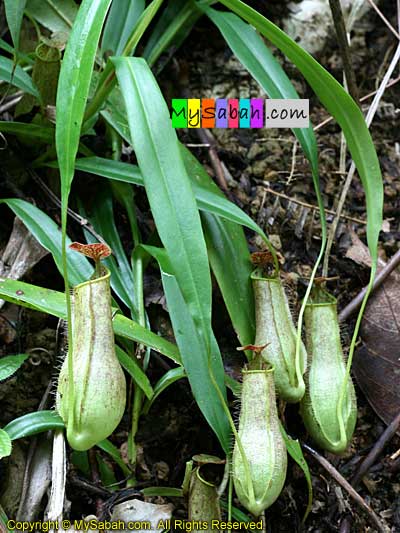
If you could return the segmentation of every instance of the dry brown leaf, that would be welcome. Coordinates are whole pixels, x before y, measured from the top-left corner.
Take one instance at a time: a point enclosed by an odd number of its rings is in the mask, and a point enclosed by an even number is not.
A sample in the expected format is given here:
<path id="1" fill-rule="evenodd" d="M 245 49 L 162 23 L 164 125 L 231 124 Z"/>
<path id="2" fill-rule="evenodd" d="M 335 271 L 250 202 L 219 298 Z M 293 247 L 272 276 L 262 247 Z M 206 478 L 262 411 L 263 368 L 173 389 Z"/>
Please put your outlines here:
<path id="1" fill-rule="evenodd" d="M 400 274 L 394 271 L 382 285 L 371 296 L 364 315 L 361 330 L 362 345 L 355 355 L 353 366 L 353 372 L 360 387 L 371 405 L 380 418 L 388 425 L 400 411 Z"/>

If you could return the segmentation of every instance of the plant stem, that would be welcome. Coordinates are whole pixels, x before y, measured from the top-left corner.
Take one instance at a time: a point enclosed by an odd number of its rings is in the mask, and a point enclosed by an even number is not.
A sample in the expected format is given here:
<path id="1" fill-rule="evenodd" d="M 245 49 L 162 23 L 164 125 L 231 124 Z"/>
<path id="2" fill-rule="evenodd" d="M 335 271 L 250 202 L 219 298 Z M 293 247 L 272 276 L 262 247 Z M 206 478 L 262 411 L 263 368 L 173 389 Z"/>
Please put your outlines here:
<path id="1" fill-rule="evenodd" d="M 350 52 L 348 43 L 345 23 L 341 6 L 340 0 L 329 0 L 331 10 L 339 47 L 341 53 L 346 80 L 350 94 L 356 103 L 359 104 L 359 93 L 353 68 L 351 62 Z"/>

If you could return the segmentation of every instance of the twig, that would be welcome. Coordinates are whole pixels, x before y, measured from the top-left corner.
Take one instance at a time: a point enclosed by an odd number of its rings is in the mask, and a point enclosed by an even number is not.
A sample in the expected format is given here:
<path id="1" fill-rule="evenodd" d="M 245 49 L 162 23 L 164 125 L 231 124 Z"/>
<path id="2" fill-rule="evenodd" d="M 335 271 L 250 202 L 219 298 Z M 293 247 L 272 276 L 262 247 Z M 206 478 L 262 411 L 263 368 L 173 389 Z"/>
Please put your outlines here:
<path id="1" fill-rule="evenodd" d="M 330 7 L 333 19 L 339 47 L 341 53 L 346 80 L 350 94 L 358 105 L 359 102 L 359 94 L 354 71 L 351 61 L 346 29 L 342 10 L 340 0 L 329 0 Z"/>
<path id="2" fill-rule="evenodd" d="M 0 114 L 1 114 L 15 106 L 23 97 L 23 93 L 24 92 L 20 91 L 18 92 L 13 94 L 9 99 L 7 102 L 0 106 Z"/>
<path id="3" fill-rule="evenodd" d="M 377 6 L 373 1 L 374 0 L 368 0 L 369 3 L 377 13 L 379 16 L 397 39 L 400 40 L 400 35 L 398 31 L 394 28 L 383 14 Z"/>
<path id="4" fill-rule="evenodd" d="M 96 452 L 94 448 L 91 448 L 88 453 L 88 457 L 92 479 L 94 485 L 97 486 L 101 484 L 101 480 L 100 476 L 99 467 L 97 460 Z M 103 508 L 103 502 L 101 497 L 97 497 L 95 502 L 96 508 L 96 515 L 99 516 L 102 514 Z"/>
<path id="5" fill-rule="evenodd" d="M 317 131 L 335 119 L 334 118 L 333 116 L 329 116 L 329 117 L 318 124 L 312 129 L 315 131 Z M 364 102 L 376 95 L 379 89 L 375 91 L 373 91 L 364 96 L 360 99 L 360 102 Z M 387 84 L 386 88 L 390 88 L 396 84 L 400 81 L 400 76 L 398 76 Z"/>
<path id="6" fill-rule="evenodd" d="M 352 478 L 351 483 L 353 487 L 357 487 L 362 478 L 375 462 L 379 456 L 382 452 L 384 448 L 395 435 L 400 425 L 400 412 L 397 415 L 384 431 L 374 445 L 366 457 L 359 466 L 357 470 Z"/>
<path id="7" fill-rule="evenodd" d="M 298 144 L 297 139 L 295 139 L 293 144 L 292 153 L 292 158 L 290 174 L 289 175 L 286 182 L 286 185 L 289 185 L 295 174 L 296 160 L 296 156 Z"/>
<path id="8" fill-rule="evenodd" d="M 332 222 L 329 233 L 324 262 L 324 272 L 327 272 L 328 268 L 328 262 L 331 248 L 337 228 L 341 213 L 343 209 L 350 186 L 356 169 L 354 161 L 352 161 L 346 180 L 343 187 L 339 201 L 335 218 Z M 365 120 L 368 128 L 369 128 L 375 115 L 377 108 L 392 74 L 400 58 L 400 42 L 391 62 L 369 109 Z"/>
<path id="9" fill-rule="evenodd" d="M 392 272 L 400 263 L 400 251 L 399 249 L 393 257 L 387 262 L 378 273 L 375 278 L 372 290 L 372 292 L 379 288 L 386 279 Z M 352 301 L 340 312 L 339 316 L 339 320 L 343 322 L 349 318 L 360 306 L 365 295 L 367 288 L 368 287 L 364 287 Z"/>
<path id="10" fill-rule="evenodd" d="M 107 244 L 100 234 L 98 234 L 90 223 L 86 219 L 75 213 L 72 209 L 68 208 L 68 214 L 83 227 L 97 239 L 100 243 Z M 28 169 L 31 176 L 45 192 L 53 202 L 53 203 L 59 207 L 61 207 L 61 202 L 57 196 L 53 192 L 43 181 L 34 170 Z"/>
<path id="11" fill-rule="evenodd" d="M 343 476 L 337 471 L 329 461 L 323 457 L 315 450 L 308 445 L 303 443 L 302 445 L 307 452 L 314 457 L 317 461 L 349 495 L 368 515 L 378 530 L 383 533 L 387 533 L 386 529 L 374 511 Z"/>
<path id="12" fill-rule="evenodd" d="M 269 187 L 262 185 L 265 190 L 266 191 L 276 196 L 280 197 L 297 204 L 315 211 L 319 211 L 319 207 L 315 205 L 307 203 L 295 198 L 293 198 L 283 193 L 275 191 Z M 356 223 L 365 225 L 367 223 L 364 220 L 342 214 L 340 216 L 345 219 Z M 336 215 L 335 211 L 325 209 L 326 213 Z"/>
<path id="13" fill-rule="evenodd" d="M 104 499 L 106 499 L 110 497 L 112 493 L 105 489 L 92 484 L 87 481 L 75 476 L 71 476 L 70 483 L 75 486 L 83 489 L 87 492 Z"/>
<path id="14" fill-rule="evenodd" d="M 208 144 L 208 149 L 210 160 L 214 170 L 218 184 L 224 191 L 228 191 L 228 186 L 222 164 L 219 158 L 216 148 L 216 142 L 213 135 L 209 130 L 200 128 L 195 130 L 202 144 Z"/>

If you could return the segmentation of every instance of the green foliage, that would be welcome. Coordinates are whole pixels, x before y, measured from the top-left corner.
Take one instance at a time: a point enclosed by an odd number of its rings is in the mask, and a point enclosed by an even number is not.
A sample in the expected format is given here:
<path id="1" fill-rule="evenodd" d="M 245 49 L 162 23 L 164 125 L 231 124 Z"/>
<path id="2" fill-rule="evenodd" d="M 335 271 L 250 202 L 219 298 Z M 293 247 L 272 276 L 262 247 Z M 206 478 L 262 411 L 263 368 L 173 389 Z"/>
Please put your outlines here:
<path id="1" fill-rule="evenodd" d="M 0 382 L 9 378 L 14 374 L 15 374 L 29 356 L 30 355 L 24 354 L 19 354 L 17 355 L 13 355 L 2 357 L 0 360 Z"/>
<path id="2" fill-rule="evenodd" d="M 53 32 L 63 32 L 67 33 L 71 30 L 78 11 L 78 6 L 74 0 L 27 0 L 26 5 L 26 13 L 49 30 Z"/>
<path id="3" fill-rule="evenodd" d="M 12 450 L 12 445 L 11 440 L 7 432 L 2 429 L 0 429 L 0 459 L 1 459 L 10 455 Z"/>
<path id="4" fill-rule="evenodd" d="M 19 50 L 20 31 L 25 7 L 27 0 L 4 0 L 6 18 L 7 22 L 11 35 L 15 50 Z"/>
<path id="5" fill-rule="evenodd" d="M 4 57 L 0 57 L 0 80 L 4 81 L 11 84 L 25 92 L 34 96 L 38 99 L 40 99 L 40 95 L 31 78 L 19 65 L 15 65 L 12 60 Z"/>
<path id="6" fill-rule="evenodd" d="M 102 52 L 110 52 L 114 55 L 121 55 L 125 47 L 130 36 L 131 30 L 135 25 L 139 17 L 145 8 L 145 4 L 144 0 L 113 0 L 109 14 L 105 25 L 101 43 Z"/>

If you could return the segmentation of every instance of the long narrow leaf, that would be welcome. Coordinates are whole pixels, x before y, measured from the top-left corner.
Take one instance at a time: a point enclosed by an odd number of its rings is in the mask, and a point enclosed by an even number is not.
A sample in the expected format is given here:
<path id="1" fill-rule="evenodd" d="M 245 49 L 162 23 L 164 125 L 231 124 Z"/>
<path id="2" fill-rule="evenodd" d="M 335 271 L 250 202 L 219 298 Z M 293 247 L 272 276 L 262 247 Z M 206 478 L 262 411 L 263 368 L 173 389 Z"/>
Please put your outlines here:
<path id="1" fill-rule="evenodd" d="M 0 80 L 7 82 L 20 89 L 26 93 L 30 94 L 34 96 L 40 101 L 40 95 L 38 90 L 35 86 L 29 74 L 24 71 L 19 65 L 15 65 L 12 60 L 2 56 L 0 58 Z"/>
<path id="2" fill-rule="evenodd" d="M 138 163 L 143 175 L 145 188 L 160 237 L 166 249 L 183 295 L 195 323 L 206 339 L 210 337 L 211 321 L 211 281 L 207 258 L 207 253 L 199 215 L 195 200 L 179 149 L 176 134 L 171 125 L 168 109 L 157 84 L 146 62 L 138 58 L 113 58 L 117 75 L 123 94 L 133 143 Z"/>
<path id="3" fill-rule="evenodd" d="M 220 383 L 224 383 L 224 369 L 215 338 L 211 331 L 211 348 L 207 346 L 203 335 L 201 335 L 192 317 L 187 304 L 183 297 L 170 261 L 164 249 L 148 246 L 142 247 L 155 258 L 159 264 L 162 276 L 162 281 L 175 336 L 182 356 L 182 360 L 193 394 L 200 409 L 210 425 L 218 437 L 225 452 L 229 454 L 230 440 L 230 431 L 229 422 L 222 406 L 220 398 L 215 389 L 214 379 L 219 386 L 220 390 L 225 392 Z M 208 351 L 211 349 L 212 353 L 209 357 Z M 215 379 L 210 378 L 211 374 Z"/>
<path id="4" fill-rule="evenodd" d="M 61 32 L 68 33 L 71 29 L 78 11 L 78 6 L 74 0 L 28 0 L 27 2 L 26 11 L 31 17 L 53 32 Z"/>
<path id="5" fill-rule="evenodd" d="M 127 353 L 118 346 L 116 346 L 116 350 L 117 356 L 123 368 L 130 374 L 132 378 L 135 382 L 143 391 L 148 399 L 150 400 L 154 397 L 154 392 L 152 387 L 146 375 L 140 367 L 136 360 L 128 355 Z"/>
<path id="6" fill-rule="evenodd" d="M 62 275 L 61 238 L 60 228 L 53 220 L 37 207 L 21 199 L 6 199 L 0 201 L 0 203 L 6 203 L 21 220 L 29 231 L 42 246 L 51 253 L 59 271 Z M 68 248 L 67 253 L 68 267 L 71 282 L 76 285 L 90 278 L 93 272 L 93 268 L 90 264 L 86 257 L 73 251 Z M 71 244 L 71 240 L 67 238 L 67 245 Z"/>
<path id="7" fill-rule="evenodd" d="M 19 48 L 20 32 L 23 16 L 24 11 L 27 0 L 4 0 L 6 19 L 7 17 L 7 23 L 10 30 L 11 35 L 15 50 L 17 51 Z"/>
<path id="8" fill-rule="evenodd" d="M 60 429 L 64 429 L 64 423 L 59 415 L 54 411 L 50 411 L 42 410 L 44 411 L 33 412 L 15 419 L 3 428 L 8 434 L 11 440 L 14 440 L 37 434 L 49 430 Z"/>
<path id="9" fill-rule="evenodd" d="M 201 166 L 187 148 L 181 146 L 181 152 L 186 169 L 192 181 L 193 192 L 199 209 L 223 217 L 230 221 L 247 227 L 257 233 L 265 240 L 267 239 L 266 235 L 258 225 L 242 210 L 223 196 L 217 186 L 212 181 L 210 177 L 207 182 L 203 179 L 199 179 L 199 168 Z M 103 177 L 136 185 L 144 186 L 144 178 L 139 168 L 133 165 L 126 163 L 98 157 L 88 157 L 76 159 L 76 169 Z M 48 165 L 55 168 L 57 163 L 52 163 Z M 204 169 L 202 173 L 204 176 Z"/>
<path id="10" fill-rule="evenodd" d="M 31 138 L 42 141 L 48 144 L 54 143 L 54 130 L 49 127 L 40 126 L 35 124 L 18 122 L 0 121 L 0 133 L 9 133 L 15 135 L 19 135 L 23 137 Z"/>
<path id="11" fill-rule="evenodd" d="M 202 12 L 198 8 L 195 2 L 186 0 L 170 0 L 167 6 L 163 12 L 152 33 L 146 45 L 143 56 L 148 62 L 151 67 L 160 56 L 169 47 L 177 49 L 187 37 L 196 21 L 202 16 Z"/>
<path id="12" fill-rule="evenodd" d="M 65 203 L 68 197 L 74 172 L 74 164 L 79 144 L 80 134 L 86 102 L 88 96 L 97 47 L 103 25 L 111 0 L 83 0 L 71 32 L 65 52 L 60 73 L 57 95 L 56 107 L 57 111 L 56 130 L 56 148 L 60 169 L 62 198 Z"/>
<path id="13" fill-rule="evenodd" d="M 120 55 L 124 48 L 128 40 L 132 30 L 145 7 L 145 0 L 113 0 L 104 30 L 102 40 L 101 47 L 103 52 L 111 51 L 115 55 Z"/>
<path id="14" fill-rule="evenodd" d="M 67 318 L 65 294 L 52 290 L 32 285 L 24 282 L 0 278 L 0 297 L 7 301 L 26 307 L 56 316 L 63 319 Z M 181 364 L 181 359 L 178 348 L 173 344 L 133 321 L 117 313 L 113 320 L 114 333 L 119 336 L 123 337 L 148 346 L 166 356 L 176 363 Z M 113 309 L 113 313 L 117 312 L 117 309 Z"/>

